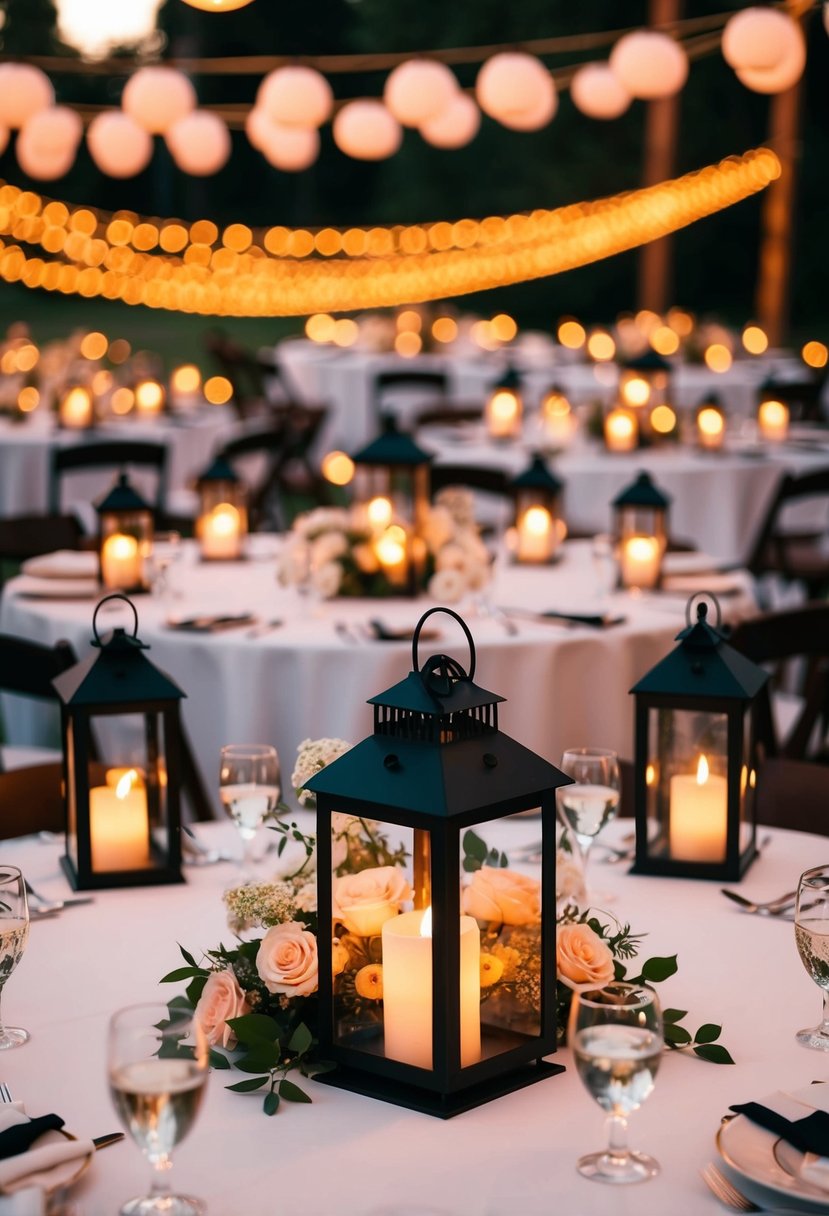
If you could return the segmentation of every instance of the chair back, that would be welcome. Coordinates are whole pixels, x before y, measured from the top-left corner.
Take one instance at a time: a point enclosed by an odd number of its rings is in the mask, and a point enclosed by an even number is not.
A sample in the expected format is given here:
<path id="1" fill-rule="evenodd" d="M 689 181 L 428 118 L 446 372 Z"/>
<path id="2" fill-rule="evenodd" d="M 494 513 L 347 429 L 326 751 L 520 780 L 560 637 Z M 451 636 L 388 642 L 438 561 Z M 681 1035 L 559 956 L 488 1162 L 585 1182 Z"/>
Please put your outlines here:
<path id="1" fill-rule="evenodd" d="M 154 506 L 157 511 L 163 513 L 165 508 L 167 491 L 167 446 L 162 443 L 118 440 L 83 443 L 65 447 L 61 446 L 52 448 L 49 493 L 49 511 L 57 515 L 60 511 L 62 479 L 71 472 L 91 470 L 109 470 L 114 475 L 132 469 L 150 469 L 156 473 L 156 489 Z"/>
<path id="2" fill-rule="evenodd" d="M 760 766 L 757 775 L 757 819 L 760 824 L 823 835 L 829 834 L 829 765 L 776 757 L 766 759 Z"/>
<path id="3" fill-rule="evenodd" d="M 53 552 L 58 549 L 76 550 L 80 548 L 83 534 L 80 523 L 74 515 L 19 515 L 0 518 L 0 590 L 7 575 L 4 569 L 5 562 L 16 565 L 30 558 Z"/>
<path id="4" fill-rule="evenodd" d="M 39 831 L 62 833 L 65 829 L 65 814 L 62 788 L 63 772 L 63 763 L 47 763 L 34 765 L 0 772 L 0 839 L 8 839 L 32 834 Z"/>
<path id="5" fill-rule="evenodd" d="M 424 399 L 429 400 L 439 397 L 447 398 L 449 390 L 449 377 L 447 372 L 438 370 L 421 370 L 414 368 L 404 368 L 396 370 L 388 370 L 377 372 L 374 377 L 372 388 L 372 404 L 375 421 L 378 426 L 382 415 L 390 411 L 403 414 L 408 421 L 412 407 L 418 404 L 417 400 L 422 392 Z M 386 399 L 393 394 L 402 396 L 408 407 L 399 411 Z"/>
<path id="6" fill-rule="evenodd" d="M 460 486 L 481 491 L 507 499 L 511 498 L 511 493 L 509 488 L 510 478 L 506 472 L 500 469 L 482 466 L 448 464 L 440 463 L 432 466 L 430 472 L 430 482 L 433 494 L 438 491 L 449 486 Z"/>
<path id="7" fill-rule="evenodd" d="M 829 578 L 829 553 L 823 550 L 829 524 L 829 467 L 799 475 L 785 474 L 758 530 L 746 563 L 747 568 L 757 577 L 773 573 L 788 581 L 803 581 L 810 599 L 816 598 Z M 787 509 L 794 505 L 808 508 L 810 519 L 808 526 L 795 527 L 785 518 Z"/>

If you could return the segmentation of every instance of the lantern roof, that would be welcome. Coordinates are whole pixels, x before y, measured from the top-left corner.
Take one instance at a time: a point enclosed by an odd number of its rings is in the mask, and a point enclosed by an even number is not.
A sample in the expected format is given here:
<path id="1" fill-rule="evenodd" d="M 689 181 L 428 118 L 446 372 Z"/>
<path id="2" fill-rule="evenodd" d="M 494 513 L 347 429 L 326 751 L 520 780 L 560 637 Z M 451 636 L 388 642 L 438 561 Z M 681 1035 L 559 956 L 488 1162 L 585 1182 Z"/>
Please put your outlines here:
<path id="1" fill-rule="evenodd" d="M 612 502 L 612 507 L 640 507 L 667 508 L 670 503 L 670 499 L 653 481 L 649 474 L 641 470 L 635 481 L 623 490 Z"/>
<path id="2" fill-rule="evenodd" d="M 704 602 L 697 604 L 697 620 L 690 624 L 690 606 L 693 601 L 689 601 L 689 624 L 676 636 L 680 644 L 667 656 L 653 667 L 630 691 L 635 694 L 650 694 L 750 701 L 754 699 L 769 679 L 769 673 L 728 644 L 722 632 L 707 621 L 708 605 Z"/>
<path id="3" fill-rule="evenodd" d="M 138 493 L 129 481 L 127 474 L 123 472 L 118 475 L 117 481 L 107 494 L 94 506 L 99 515 L 111 512 L 147 511 L 152 510 L 144 498 Z"/>
<path id="4" fill-rule="evenodd" d="M 715 392 L 709 392 L 697 402 L 696 410 L 698 411 L 704 408 L 714 408 L 724 413 L 724 408 L 721 396 Z"/>
<path id="5" fill-rule="evenodd" d="M 431 462 L 433 456 L 420 447 L 411 436 L 399 429 L 396 418 L 391 413 L 383 417 L 383 428 L 381 434 L 351 457 L 356 464 L 371 465 L 402 466 L 417 466 Z"/>
<path id="6" fill-rule="evenodd" d="M 628 370 L 650 373 L 663 371 L 668 372 L 672 369 L 669 361 L 653 349 L 648 349 L 640 354 L 632 356 L 623 362 L 623 367 Z"/>
<path id="7" fill-rule="evenodd" d="M 540 489 L 556 495 L 562 490 L 564 483 L 549 468 L 541 456 L 536 452 L 527 468 L 520 474 L 513 478 L 510 484 L 512 489 Z"/>
<path id="8" fill-rule="evenodd" d="M 503 702 L 506 698 L 477 686 L 455 660 L 448 656 L 441 654 L 429 657 L 420 670 L 411 671 L 405 679 L 384 692 L 369 699 L 368 703 L 432 716 L 442 716 Z"/>
<path id="9" fill-rule="evenodd" d="M 523 381 L 522 375 L 513 364 L 508 363 L 500 377 L 494 382 L 492 386 L 494 390 L 502 389 L 513 391 L 520 391 Z"/>
<path id="10" fill-rule="evenodd" d="M 199 475 L 197 485 L 212 482 L 227 482 L 239 484 L 241 479 L 226 458 L 218 455 L 207 468 Z"/>

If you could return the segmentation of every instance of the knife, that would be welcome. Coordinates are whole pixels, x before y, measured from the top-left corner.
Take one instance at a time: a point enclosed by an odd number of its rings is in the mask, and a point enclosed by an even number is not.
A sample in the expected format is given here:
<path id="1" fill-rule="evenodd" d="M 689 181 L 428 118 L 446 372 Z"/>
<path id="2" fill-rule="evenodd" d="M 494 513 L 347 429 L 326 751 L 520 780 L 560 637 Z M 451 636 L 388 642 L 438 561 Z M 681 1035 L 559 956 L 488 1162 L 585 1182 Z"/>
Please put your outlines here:
<path id="1" fill-rule="evenodd" d="M 114 1132 L 93 1138 L 92 1142 L 96 1150 L 101 1149 L 113 1144 L 117 1143 L 125 1138 L 125 1133 L 121 1132 Z"/>
<path id="2" fill-rule="evenodd" d="M 540 622 L 556 622 L 578 624 L 594 628 L 604 628 L 623 623 L 627 619 L 623 616 L 607 616 L 603 614 L 589 614 L 571 613 L 553 610 L 535 611 L 519 608 L 502 608 L 501 611 L 507 615 Z"/>

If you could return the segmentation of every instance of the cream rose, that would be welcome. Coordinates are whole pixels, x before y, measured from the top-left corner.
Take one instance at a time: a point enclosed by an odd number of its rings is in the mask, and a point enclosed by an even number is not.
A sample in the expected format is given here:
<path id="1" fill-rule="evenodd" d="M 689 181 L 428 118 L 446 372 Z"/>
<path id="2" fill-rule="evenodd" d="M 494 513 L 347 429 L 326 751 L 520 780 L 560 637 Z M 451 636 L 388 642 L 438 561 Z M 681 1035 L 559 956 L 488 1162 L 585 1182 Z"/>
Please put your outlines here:
<path id="1" fill-rule="evenodd" d="M 317 944 L 315 936 L 299 922 L 287 922 L 271 927 L 262 939 L 256 958 L 257 972 L 270 993 L 291 996 L 305 996 L 317 990 L 318 966 Z"/>
<path id="2" fill-rule="evenodd" d="M 463 891 L 463 911 L 479 920 L 515 926 L 525 925 L 537 922 L 540 917 L 540 884 L 538 880 L 510 870 L 484 866 L 473 874 L 471 882 Z"/>
<path id="3" fill-rule="evenodd" d="M 560 981 L 574 990 L 603 987 L 612 981 L 615 975 L 613 957 L 609 948 L 590 926 L 584 923 L 571 923 L 558 926 L 556 943 L 557 973 Z"/>
<path id="4" fill-rule="evenodd" d="M 234 1047 L 237 1038 L 233 1031 L 227 1024 L 227 1020 L 243 1016 L 250 1011 L 244 994 L 232 969 L 228 968 L 221 971 L 211 973 L 204 987 L 194 1015 L 204 1030 L 210 1046 L 216 1046 L 220 1043 L 225 1048 Z"/>
<path id="5" fill-rule="evenodd" d="M 402 902 L 412 897 L 412 891 L 401 868 L 392 866 L 384 866 L 364 870 L 359 873 L 344 876 L 333 880 L 333 919 L 343 924 L 348 931 L 363 938 L 379 934 L 384 923 L 399 913 Z"/>

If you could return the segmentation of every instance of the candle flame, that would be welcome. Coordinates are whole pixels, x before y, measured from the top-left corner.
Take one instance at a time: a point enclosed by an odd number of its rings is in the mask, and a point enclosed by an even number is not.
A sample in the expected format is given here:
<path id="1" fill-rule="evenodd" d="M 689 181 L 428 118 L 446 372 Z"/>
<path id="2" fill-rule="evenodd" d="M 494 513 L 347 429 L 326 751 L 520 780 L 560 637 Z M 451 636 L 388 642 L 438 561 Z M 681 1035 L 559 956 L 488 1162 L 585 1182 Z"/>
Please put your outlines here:
<path id="1" fill-rule="evenodd" d="M 641 562 L 652 560 L 656 556 L 658 548 L 658 542 L 655 537 L 639 536 L 634 536 L 629 539 L 626 544 L 627 551 L 629 555 L 634 561 Z"/>
<path id="2" fill-rule="evenodd" d="M 498 390 L 493 396 L 490 403 L 491 412 L 493 417 L 504 421 L 514 419 L 518 412 L 518 398 L 514 392 L 507 390 Z"/>
<path id="3" fill-rule="evenodd" d="M 696 776 L 697 784 L 701 786 L 707 783 L 709 775 L 709 765 L 705 755 L 701 753 L 698 763 Z"/>
<path id="4" fill-rule="evenodd" d="M 231 503 L 221 503 L 213 509 L 211 525 L 214 536 L 231 536 L 239 532 L 240 526 L 239 512 Z"/>
<path id="5" fill-rule="evenodd" d="M 424 913 L 420 928 L 420 937 L 432 937 L 432 909 L 429 905 Z"/>
<path id="6" fill-rule="evenodd" d="M 624 399 L 627 404 L 633 406 L 640 406 L 644 405 L 649 401 L 651 394 L 651 388 L 649 383 L 643 377 L 635 377 L 628 380 L 623 384 L 621 392 Z"/>
<path id="7" fill-rule="evenodd" d="M 105 541 L 105 547 L 114 559 L 128 559 L 134 557 L 138 550 L 138 542 L 134 537 L 120 533 L 115 533 Z"/>
<path id="8" fill-rule="evenodd" d="M 525 514 L 524 519 L 524 526 L 527 533 L 536 536 L 546 536 L 550 532 L 551 526 L 551 520 L 549 512 L 543 507 L 536 506 L 528 509 Z"/>
<path id="9" fill-rule="evenodd" d="M 372 499 L 369 503 L 367 509 L 368 518 L 371 525 L 378 528 L 385 528 L 390 524 L 392 517 L 392 504 L 388 499 L 382 496 L 379 496 Z"/>
<path id="10" fill-rule="evenodd" d="M 646 785 L 649 787 L 655 784 L 656 778 L 656 772 L 654 764 L 649 763 L 646 767 Z"/>
<path id="11" fill-rule="evenodd" d="M 115 793 L 117 798 L 121 800 L 125 799 L 139 779 L 137 771 L 133 768 L 128 770 L 120 779 L 116 786 Z"/>

